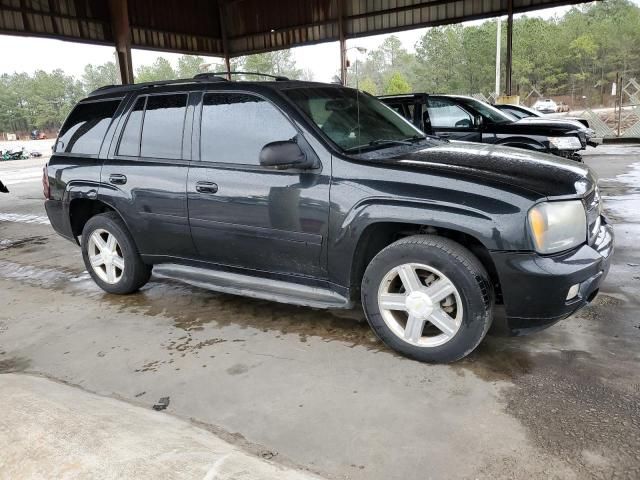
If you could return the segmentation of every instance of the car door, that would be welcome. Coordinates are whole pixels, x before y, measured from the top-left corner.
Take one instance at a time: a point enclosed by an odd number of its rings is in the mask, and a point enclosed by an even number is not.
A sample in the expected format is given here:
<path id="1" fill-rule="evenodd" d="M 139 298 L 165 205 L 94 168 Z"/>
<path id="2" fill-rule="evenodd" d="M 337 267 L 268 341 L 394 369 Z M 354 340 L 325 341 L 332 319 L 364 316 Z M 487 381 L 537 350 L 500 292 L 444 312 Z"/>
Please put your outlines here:
<path id="1" fill-rule="evenodd" d="M 481 133 L 479 128 L 475 124 L 474 115 L 452 100 L 448 98 L 429 96 L 426 101 L 426 112 L 424 123 L 426 128 L 427 121 L 430 125 L 430 130 L 436 135 L 453 140 L 476 141 L 481 141 Z"/>
<path id="2" fill-rule="evenodd" d="M 189 218 L 193 240 L 199 255 L 204 261 L 247 269 L 319 277 L 326 276 L 326 256 L 325 252 L 329 207 L 329 164 L 314 170 L 276 169 L 259 165 L 259 156 L 263 146 L 271 142 L 295 138 L 308 155 L 315 155 L 298 130 L 286 115 L 269 100 L 256 94 L 236 91 L 220 91 L 204 93 L 199 117 L 200 126 L 198 138 L 199 162 L 193 162 L 187 179 Z"/>
<path id="3" fill-rule="evenodd" d="M 188 222 L 186 184 L 191 153 L 191 143 L 182 141 L 184 137 L 190 138 L 193 108 L 188 106 L 189 93 L 182 93 L 143 95 L 132 100 L 129 109 L 115 133 L 108 160 L 104 162 L 101 174 L 100 197 L 120 213 L 133 236 L 141 255 L 188 257 L 195 255 Z"/>

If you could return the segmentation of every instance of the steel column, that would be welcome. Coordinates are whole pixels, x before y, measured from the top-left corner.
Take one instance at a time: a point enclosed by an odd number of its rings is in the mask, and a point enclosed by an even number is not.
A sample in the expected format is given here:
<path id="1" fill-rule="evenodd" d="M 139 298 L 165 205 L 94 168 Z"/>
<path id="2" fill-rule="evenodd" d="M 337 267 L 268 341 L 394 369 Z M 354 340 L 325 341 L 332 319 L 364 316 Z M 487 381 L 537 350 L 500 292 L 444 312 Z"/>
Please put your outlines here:
<path id="1" fill-rule="evenodd" d="M 507 40 L 506 65 L 506 69 L 505 86 L 506 94 L 510 96 L 513 95 L 512 90 L 512 56 L 513 22 L 513 0 L 508 0 L 508 8 L 507 31 Z"/>
<path id="2" fill-rule="evenodd" d="M 344 29 L 343 6 L 343 0 L 337 0 L 338 16 L 338 29 L 339 37 L 340 59 L 340 78 L 342 85 L 346 86 L 347 76 L 347 66 L 346 45 L 346 41 Z"/>
<path id="3" fill-rule="evenodd" d="M 131 38 L 127 0 L 110 0 L 109 4 L 111 16 L 111 25 L 115 42 L 117 64 L 120 74 L 120 79 L 122 84 L 129 84 L 134 83 L 134 79 L 131 50 Z"/>

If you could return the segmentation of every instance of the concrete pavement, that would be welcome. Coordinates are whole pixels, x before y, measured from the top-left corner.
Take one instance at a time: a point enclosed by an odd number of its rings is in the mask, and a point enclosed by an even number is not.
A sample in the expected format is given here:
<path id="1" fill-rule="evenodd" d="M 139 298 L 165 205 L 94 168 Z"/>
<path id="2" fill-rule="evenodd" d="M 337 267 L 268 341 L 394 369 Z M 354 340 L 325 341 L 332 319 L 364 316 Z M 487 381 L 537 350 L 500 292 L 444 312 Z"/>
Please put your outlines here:
<path id="1" fill-rule="evenodd" d="M 488 337 L 469 358 L 452 366 L 423 365 L 397 356 L 378 341 L 359 317 L 219 294 L 154 277 L 140 293 L 124 297 L 104 294 L 87 278 L 78 247 L 53 233 L 43 210 L 39 169 L 44 161 L 0 162 L 0 178 L 11 177 L 11 195 L 0 195 L 0 372 L 36 373 L 77 385 L 91 392 L 132 401 L 148 408 L 162 396 L 172 397 L 167 413 L 201 422 L 226 441 L 258 456 L 267 451 L 278 464 L 301 465 L 328 478 L 359 480 L 477 478 L 640 478 L 640 331 L 637 313 L 640 306 L 640 217 L 640 146 L 601 146 L 584 154 L 585 162 L 598 172 L 606 210 L 615 223 L 618 244 L 611 271 L 595 304 L 541 333 L 521 338 Z"/>
<path id="2" fill-rule="evenodd" d="M 51 479 L 177 480 L 186 479 L 223 480 L 321 480 L 316 475 L 282 466 L 249 454 L 206 430 L 167 414 L 132 405 L 117 399 L 103 397 L 48 379 L 27 375 L 3 374 L 0 378 L 0 480 Z"/>

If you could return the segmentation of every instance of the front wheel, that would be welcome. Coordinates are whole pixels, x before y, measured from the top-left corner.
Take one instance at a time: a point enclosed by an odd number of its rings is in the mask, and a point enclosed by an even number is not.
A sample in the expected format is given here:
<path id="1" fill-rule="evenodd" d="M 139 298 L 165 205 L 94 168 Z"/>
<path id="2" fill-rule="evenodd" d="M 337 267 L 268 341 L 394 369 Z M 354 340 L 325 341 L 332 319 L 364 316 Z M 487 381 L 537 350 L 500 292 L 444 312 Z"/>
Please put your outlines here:
<path id="1" fill-rule="evenodd" d="M 484 267 L 472 253 L 461 245 L 451 240 L 431 235 L 417 235 L 402 239 L 388 246 L 375 256 L 365 271 L 362 284 L 362 302 L 368 321 L 378 337 L 391 348 L 408 357 L 425 362 L 451 362 L 463 358 L 476 348 L 486 334 L 492 322 L 493 293 L 489 277 Z"/>
<path id="2" fill-rule="evenodd" d="M 89 219 L 83 229 L 81 243 L 83 258 L 86 268 L 97 285 L 107 292 L 117 294 L 126 294 L 134 292 L 141 288 L 150 278 L 152 267 L 143 263 L 132 238 L 125 225 L 118 215 L 112 212 L 97 215 Z"/>

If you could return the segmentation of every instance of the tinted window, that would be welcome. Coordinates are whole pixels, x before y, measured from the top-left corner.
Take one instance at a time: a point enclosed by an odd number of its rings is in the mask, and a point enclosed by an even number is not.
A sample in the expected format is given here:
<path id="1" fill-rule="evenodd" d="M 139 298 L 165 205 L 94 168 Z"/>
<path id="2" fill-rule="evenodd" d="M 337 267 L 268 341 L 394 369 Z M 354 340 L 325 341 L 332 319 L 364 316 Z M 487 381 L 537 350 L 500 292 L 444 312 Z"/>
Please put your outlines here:
<path id="1" fill-rule="evenodd" d="M 181 158 L 183 135 L 183 130 L 187 99 L 187 94 L 178 94 L 176 95 L 160 95 L 148 97 L 144 117 L 141 142 L 141 157 L 149 157 L 175 159 Z"/>
<path id="2" fill-rule="evenodd" d="M 468 128 L 473 125 L 473 119 L 471 115 L 459 106 L 448 100 L 429 98 L 427 108 L 432 127 L 441 127 Z"/>
<path id="3" fill-rule="evenodd" d="M 62 152 L 95 155 L 99 153 L 100 147 L 106 132 L 114 114 L 120 102 L 118 99 L 114 101 L 107 101 L 83 103 L 77 105 L 68 118 L 60 132 L 56 146 L 56 152 Z"/>
<path id="4" fill-rule="evenodd" d="M 265 100 L 255 96 L 242 93 L 214 93 L 204 95 L 201 130 L 201 159 L 207 161 L 255 165 L 259 165 L 259 155 L 261 150 L 266 144 L 271 142 L 291 139 L 296 136 L 297 132 L 288 120 L 271 104 Z"/>
<path id="5" fill-rule="evenodd" d="M 422 137 L 422 133 L 384 104 L 370 95 L 360 93 L 350 88 L 334 87 L 305 87 L 283 90 L 284 94 L 292 100 L 333 142 L 346 151 L 356 151 L 369 150 L 389 147 L 388 143 L 379 143 L 380 140 L 404 140 Z"/>
<path id="6" fill-rule="evenodd" d="M 118 155 L 131 156 L 139 156 L 140 152 L 140 136 L 144 109 L 146 97 L 140 97 L 137 101 L 127 120 L 118 149 Z"/>

